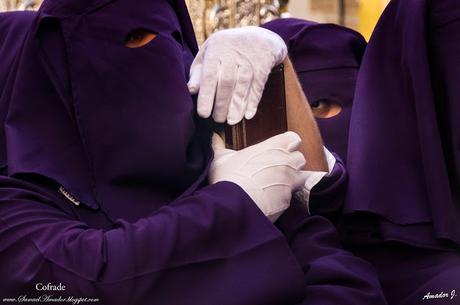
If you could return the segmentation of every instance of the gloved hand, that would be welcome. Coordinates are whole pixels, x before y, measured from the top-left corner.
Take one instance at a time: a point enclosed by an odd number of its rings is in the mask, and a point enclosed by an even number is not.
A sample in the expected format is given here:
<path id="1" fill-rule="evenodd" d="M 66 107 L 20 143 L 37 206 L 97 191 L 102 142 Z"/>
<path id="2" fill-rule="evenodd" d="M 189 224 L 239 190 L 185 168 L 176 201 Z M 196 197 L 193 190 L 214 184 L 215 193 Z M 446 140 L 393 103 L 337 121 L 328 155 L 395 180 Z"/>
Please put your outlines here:
<path id="1" fill-rule="evenodd" d="M 199 92 L 198 101 L 198 113 L 202 118 L 207 118 L 212 114 L 214 121 L 222 123 L 227 121 L 229 125 L 238 124 L 245 116 L 248 120 L 254 117 L 263 92 L 264 87 L 272 68 L 283 62 L 287 55 L 287 47 L 281 37 L 266 29 L 253 26 L 224 30 L 216 33 L 209 37 L 199 51 L 191 67 L 190 78 L 188 85 L 190 93 L 195 94 Z"/>
<path id="2" fill-rule="evenodd" d="M 223 141 L 218 135 L 214 134 L 213 139 L 214 160 L 211 165 L 209 179 L 211 184 L 223 181 L 228 181 L 237 184 L 248 194 L 261 210 L 272 222 L 276 221 L 289 206 L 293 191 L 299 190 L 304 186 L 306 179 L 306 173 L 301 171 L 305 164 L 305 157 L 297 150 L 301 142 L 300 136 L 293 132 L 286 133 L 273 137 L 261 143 L 246 148 L 240 151 L 226 149 Z"/>

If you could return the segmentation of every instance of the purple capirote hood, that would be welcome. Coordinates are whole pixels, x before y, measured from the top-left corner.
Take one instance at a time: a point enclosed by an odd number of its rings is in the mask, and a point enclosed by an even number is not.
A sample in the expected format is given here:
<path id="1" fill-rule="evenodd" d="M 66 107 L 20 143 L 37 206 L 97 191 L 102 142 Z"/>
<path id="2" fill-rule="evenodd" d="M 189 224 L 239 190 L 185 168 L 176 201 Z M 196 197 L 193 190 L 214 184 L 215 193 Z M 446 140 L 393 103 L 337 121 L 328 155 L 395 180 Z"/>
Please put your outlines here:
<path id="1" fill-rule="evenodd" d="M 105 205 L 115 218 L 122 216 L 126 219 L 134 220 L 158 208 L 151 202 L 165 203 L 194 191 L 200 183 L 204 183 L 212 153 L 210 145 L 210 129 L 195 114 L 194 101 L 186 86 L 190 64 L 198 48 L 185 3 L 181 1 L 137 1 L 135 6 L 128 0 L 106 0 L 68 1 L 46 0 L 31 25 L 14 68 L 14 77 L 3 90 L 1 105 L 8 105 L 2 114 L 6 116 L 3 135 L 6 157 L 2 161 L 8 175 L 38 174 L 53 180 L 89 208 Z M 130 31 L 144 29 L 156 33 L 157 37 L 144 47 L 132 49 L 124 45 Z M 130 209 L 128 204 L 136 202 L 136 209 Z"/>

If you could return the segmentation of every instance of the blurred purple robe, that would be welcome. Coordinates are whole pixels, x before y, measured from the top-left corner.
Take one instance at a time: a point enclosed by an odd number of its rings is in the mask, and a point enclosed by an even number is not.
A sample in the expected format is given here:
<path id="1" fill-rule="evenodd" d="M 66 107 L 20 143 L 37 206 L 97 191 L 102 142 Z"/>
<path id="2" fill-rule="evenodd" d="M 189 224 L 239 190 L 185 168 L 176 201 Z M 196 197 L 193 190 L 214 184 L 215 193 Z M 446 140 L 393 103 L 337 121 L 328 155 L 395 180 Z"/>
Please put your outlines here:
<path id="1" fill-rule="evenodd" d="M 348 154 L 349 186 L 345 207 L 345 241 L 354 253 L 367 259 L 377 268 L 384 291 L 390 304 L 460 304 L 460 186 L 458 178 L 460 173 L 458 143 L 459 139 L 460 81 L 460 1 L 392 0 L 383 14 L 371 38 L 360 69 L 351 122 Z M 435 294 L 448 296 L 434 299 L 428 297 Z"/>
<path id="2" fill-rule="evenodd" d="M 303 208 L 295 204 L 280 220 L 276 229 L 241 188 L 231 183 L 206 184 L 207 172 L 212 156 L 210 144 L 211 130 L 206 122 L 197 118 L 193 99 L 189 94 L 186 84 L 189 67 L 197 48 L 189 17 L 183 1 L 137 1 L 117 0 L 57 1 L 49 0 L 44 2 L 38 14 L 16 15 L 24 23 L 20 31 L 25 42 L 14 47 L 0 46 L 14 66 L 0 66 L 0 77 L 8 77 L 7 83 L 1 87 L 1 164 L 4 175 L 0 179 L 0 297 L 9 297 L 42 295 L 34 288 L 37 283 L 66 285 L 64 296 L 99 298 L 101 304 L 195 304 L 199 305 L 316 304 L 385 304 L 375 273 L 368 264 L 341 249 L 334 229 L 328 221 L 319 217 L 309 217 Z M 127 35 L 136 28 L 157 32 L 157 37 L 143 48 L 131 49 L 124 46 Z M 9 23 L 2 13 L 0 23 Z M 9 24 L 0 30 L 7 32 Z"/>
<path id="3" fill-rule="evenodd" d="M 366 98 L 360 98 L 353 107 L 353 111 L 361 111 L 360 121 L 354 120 L 354 132 L 366 135 L 366 140 L 371 139 L 372 144 L 366 143 L 356 135 L 350 142 L 351 155 L 360 156 L 353 160 L 361 168 L 353 170 L 353 176 L 364 172 L 367 176 L 355 184 L 355 202 L 348 202 L 347 206 L 363 205 L 353 215 L 348 215 L 346 241 L 355 254 L 371 262 L 377 270 L 385 293 L 390 304 L 460 304 L 460 278 L 458 246 L 433 239 L 432 224 L 416 223 L 409 225 L 397 225 L 363 212 L 369 210 L 363 203 L 361 192 L 370 193 L 377 188 L 387 188 L 387 180 L 390 185 L 404 167 L 394 169 L 394 163 L 409 164 L 418 158 L 418 154 L 406 156 L 406 160 L 391 153 L 388 148 L 374 149 L 377 142 L 382 146 L 392 145 L 397 146 L 414 145 L 415 139 L 398 139 L 397 135 L 409 124 L 413 107 L 401 113 L 400 123 L 394 126 L 397 131 L 382 137 L 383 131 L 395 122 L 396 109 L 413 100 L 410 92 L 407 97 L 398 97 L 404 90 L 393 89 L 402 86 L 414 90 L 406 85 L 408 76 L 418 81 L 416 96 L 431 96 L 429 82 L 419 82 L 427 75 L 422 72 L 428 60 L 420 61 L 416 64 L 411 59 L 425 53 L 427 46 L 420 45 L 414 46 L 414 41 L 427 40 L 430 55 L 432 83 L 438 88 L 433 95 L 438 95 L 437 108 L 446 107 L 440 113 L 443 117 L 439 121 L 445 129 L 459 130 L 455 125 L 455 102 L 459 97 L 457 81 L 460 77 L 458 57 L 460 37 L 454 36 L 458 27 L 459 5 L 452 1 L 433 1 L 428 8 L 424 2 L 393 5 L 382 19 L 371 42 L 371 48 L 364 64 L 363 81 L 360 94 L 367 93 Z M 344 52 L 343 48 L 354 44 L 337 45 L 342 40 L 336 39 L 328 45 L 337 44 L 333 50 L 320 51 L 329 41 L 335 38 L 333 29 L 338 26 L 323 25 L 296 19 L 285 19 L 268 23 L 267 27 L 281 35 L 287 43 L 296 69 L 313 59 L 317 65 L 327 61 L 330 53 L 342 50 L 341 54 L 337 54 L 331 59 L 339 61 L 352 52 Z M 423 204 L 414 200 L 411 204 L 421 204 L 415 208 L 407 208 L 411 196 L 398 198 L 400 188 L 372 195 L 376 205 L 388 209 L 388 213 L 405 213 L 410 217 L 424 209 Z M 443 202 L 432 215 L 441 227 L 450 223 L 454 224 L 444 231 L 456 236 L 455 230 L 460 226 L 459 216 L 453 210 L 442 207 Z M 332 139 L 327 136 L 332 133 L 341 133 L 345 140 L 344 128 L 338 124 L 325 126 L 320 124 L 326 146 Z M 319 93 L 324 87 L 333 94 L 345 89 L 332 81 L 319 87 Z M 316 88 L 300 77 L 307 95 Z M 446 132 L 442 137 L 455 144 L 455 133 Z M 456 163 L 455 151 L 448 147 L 446 154 Z M 341 204 L 345 192 L 328 192 L 329 196 L 336 194 Z M 376 131 L 374 123 L 382 115 L 382 128 Z M 318 205 L 313 191 L 310 203 L 314 210 Z M 323 36 L 315 36 L 314 31 L 316 26 L 322 30 Z M 348 86 L 348 96 L 352 96 L 355 80 L 352 86 Z M 331 207 L 331 201 L 322 200 L 320 204 Z M 330 70 L 330 78 L 341 77 L 334 74 L 334 70 Z M 320 215 L 327 215 L 327 210 L 317 210 Z M 432 24 L 425 35 L 425 23 Z M 393 205 L 394 198 L 405 201 Z M 408 64 L 411 71 L 407 71 L 401 62 Z M 439 300 L 432 297 L 440 294 L 445 296 Z M 325 79 L 318 74 L 317 84 Z M 441 248 L 445 250 L 430 250 L 425 247 Z M 367 154 L 358 154 L 364 146 Z M 328 186 L 328 180 L 324 179 L 320 184 Z M 449 101 L 450 107 L 443 106 L 443 101 Z M 322 73 L 313 69 L 309 74 Z M 407 17 L 413 12 L 417 12 L 415 16 Z M 453 172 L 457 166 L 450 164 Z M 392 198 L 381 197 L 382 193 Z M 401 44 L 407 50 L 401 51 Z M 414 178 L 407 178 L 406 184 Z M 401 58 L 401 52 L 407 56 Z"/>
<path id="4" fill-rule="evenodd" d="M 460 170 L 456 164 L 457 154 L 454 140 L 458 129 L 453 118 L 457 100 L 456 93 L 458 77 L 455 73 L 460 67 L 458 54 L 455 49 L 459 40 L 442 34 L 444 29 L 437 27 L 435 22 L 449 23 L 448 30 L 455 32 L 457 24 L 448 20 L 448 16 L 460 10 L 460 2 L 448 1 L 402 1 L 396 0 L 389 5 L 377 25 L 364 57 L 358 80 L 350 131 L 348 165 L 350 180 L 345 213 L 354 215 L 362 221 L 356 229 L 356 237 L 372 238 L 376 241 L 393 240 L 413 245 L 439 249 L 457 249 L 460 245 L 460 202 L 456 192 L 460 187 L 456 178 Z M 369 225 L 369 234 L 363 234 Z"/>

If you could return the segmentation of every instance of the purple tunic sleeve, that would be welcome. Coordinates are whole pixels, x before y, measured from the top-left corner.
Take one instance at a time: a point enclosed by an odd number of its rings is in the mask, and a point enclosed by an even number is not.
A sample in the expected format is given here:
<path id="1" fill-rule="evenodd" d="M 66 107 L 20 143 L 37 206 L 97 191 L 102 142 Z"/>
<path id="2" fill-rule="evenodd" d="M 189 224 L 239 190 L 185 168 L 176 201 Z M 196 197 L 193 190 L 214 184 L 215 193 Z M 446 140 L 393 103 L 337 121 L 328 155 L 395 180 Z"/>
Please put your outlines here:
<path id="1" fill-rule="evenodd" d="M 347 181 L 347 174 L 345 166 L 343 162 L 338 155 L 334 154 L 336 161 L 332 171 L 321 180 L 312 190 L 310 196 L 310 211 L 312 215 L 320 215 L 335 220 L 343 205 Z"/>
<path id="2" fill-rule="evenodd" d="M 0 278 L 9 278 L 0 288 L 1 298 L 25 294 L 42 295 L 34 289 L 37 283 L 65 284 L 64 296 L 72 295 L 76 297 L 98 297 L 101 304 L 273 304 L 294 304 L 303 298 L 302 272 L 283 236 L 266 218 L 244 192 L 236 185 L 229 183 L 221 183 L 204 188 L 189 197 L 162 208 L 152 215 L 133 224 L 118 220 L 113 228 L 107 231 L 92 228 L 60 209 L 47 193 L 22 181 L 0 177 Z"/>
<path id="3" fill-rule="evenodd" d="M 277 224 L 288 240 L 291 248 L 304 271 L 306 298 L 301 304 L 313 304 L 317 305 L 328 304 L 354 305 L 365 304 L 371 304 L 375 305 L 386 304 L 384 296 L 375 271 L 371 265 L 363 260 L 342 249 L 334 226 L 325 218 L 318 216 L 308 216 L 305 208 L 299 204 L 294 202 L 288 210 L 280 219 Z"/>

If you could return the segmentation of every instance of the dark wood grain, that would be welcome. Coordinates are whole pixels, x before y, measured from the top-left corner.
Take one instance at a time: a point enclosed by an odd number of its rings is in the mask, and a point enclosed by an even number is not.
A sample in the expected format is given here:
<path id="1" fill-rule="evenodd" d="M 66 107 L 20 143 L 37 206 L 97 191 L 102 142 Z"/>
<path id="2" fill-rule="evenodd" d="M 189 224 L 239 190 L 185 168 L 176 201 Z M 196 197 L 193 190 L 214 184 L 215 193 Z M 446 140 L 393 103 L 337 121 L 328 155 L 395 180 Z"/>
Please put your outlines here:
<path id="1" fill-rule="evenodd" d="M 279 65 L 273 69 L 266 84 L 263 94 L 256 116 L 250 120 L 244 120 L 237 125 L 225 127 L 225 139 L 227 147 L 232 149 L 239 150 L 252 145 L 256 144 L 273 136 L 286 132 L 288 128 L 286 105 L 285 83 L 284 70 L 284 65 Z"/>

